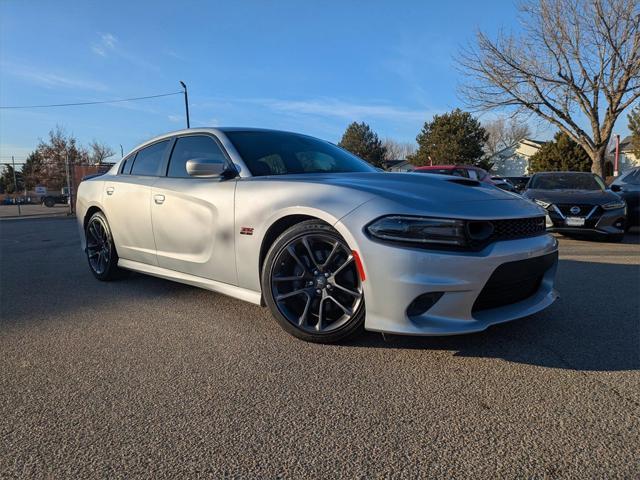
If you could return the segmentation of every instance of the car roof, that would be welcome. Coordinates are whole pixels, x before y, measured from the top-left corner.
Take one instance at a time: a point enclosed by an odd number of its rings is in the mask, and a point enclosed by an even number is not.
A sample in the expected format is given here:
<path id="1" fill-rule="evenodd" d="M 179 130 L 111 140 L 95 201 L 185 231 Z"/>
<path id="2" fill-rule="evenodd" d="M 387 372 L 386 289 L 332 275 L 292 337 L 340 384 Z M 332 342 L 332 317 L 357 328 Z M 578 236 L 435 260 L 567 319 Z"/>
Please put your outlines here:
<path id="1" fill-rule="evenodd" d="M 236 132 L 242 131 L 243 132 L 268 132 L 287 133 L 305 136 L 310 136 L 305 134 L 297 132 L 293 132 L 282 130 L 253 127 L 193 127 L 191 128 L 178 130 L 167 132 L 149 139 L 137 145 L 128 152 L 124 157 L 128 156 L 132 153 L 154 143 L 176 136 L 182 135 L 202 133 L 211 133 L 215 135 L 219 133 Z"/>
<path id="2" fill-rule="evenodd" d="M 534 175 L 565 175 L 569 174 L 578 175 L 594 175 L 593 172 L 586 172 L 566 171 L 558 171 L 556 172 L 542 172 L 534 173 Z"/>
<path id="3" fill-rule="evenodd" d="M 416 170 L 433 170 L 438 169 L 442 170 L 443 169 L 447 170 L 460 169 L 473 169 L 477 170 L 480 169 L 479 167 L 467 165 L 433 165 L 431 166 L 424 166 L 416 167 Z"/>

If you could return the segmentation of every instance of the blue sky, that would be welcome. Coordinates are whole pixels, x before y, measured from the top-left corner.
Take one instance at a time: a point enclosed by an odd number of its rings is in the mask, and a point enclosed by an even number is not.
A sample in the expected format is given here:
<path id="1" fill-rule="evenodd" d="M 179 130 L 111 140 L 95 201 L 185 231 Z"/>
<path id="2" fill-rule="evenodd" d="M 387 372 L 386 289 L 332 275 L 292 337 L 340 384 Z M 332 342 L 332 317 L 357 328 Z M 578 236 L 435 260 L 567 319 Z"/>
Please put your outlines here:
<path id="1" fill-rule="evenodd" d="M 0 105 L 23 105 L 76 102 L 133 97 L 179 91 L 178 80 L 184 80 L 189 88 L 192 126 L 256 126 L 294 130 L 337 141 L 350 121 L 366 121 L 382 137 L 391 137 L 401 141 L 413 141 L 423 123 L 437 113 L 461 106 L 455 90 L 460 79 L 451 59 L 459 47 L 471 40 L 478 27 L 493 34 L 503 27 L 508 30 L 517 28 L 515 3 L 510 0 L 480 1 L 246 1 L 154 1 L 3 1 L 0 5 Z M 181 95 L 113 105 L 0 111 L 0 153 L 3 163 L 10 154 L 22 159 L 57 124 L 86 144 L 95 138 L 125 152 L 151 136 L 184 127 L 184 107 Z M 549 130 L 538 133 L 548 137 Z"/>

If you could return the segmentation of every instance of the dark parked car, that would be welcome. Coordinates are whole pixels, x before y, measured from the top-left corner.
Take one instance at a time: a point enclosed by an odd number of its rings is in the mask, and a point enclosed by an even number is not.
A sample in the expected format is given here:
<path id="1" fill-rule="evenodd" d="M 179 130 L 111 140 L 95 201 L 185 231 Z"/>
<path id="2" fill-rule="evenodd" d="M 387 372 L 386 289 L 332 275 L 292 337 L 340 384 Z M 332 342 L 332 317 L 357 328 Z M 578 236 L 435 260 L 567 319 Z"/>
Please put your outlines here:
<path id="1" fill-rule="evenodd" d="M 517 192 L 517 189 L 515 187 L 509 180 L 502 177 L 496 176 L 494 176 L 490 178 L 494 183 L 495 186 L 503 190 L 511 192 Z"/>
<path id="2" fill-rule="evenodd" d="M 550 172 L 533 174 L 524 193 L 524 197 L 532 200 L 547 210 L 547 230 L 565 234 L 605 238 L 615 242 L 623 239 L 626 220 L 626 205 L 623 199 L 613 192 L 607 190 L 603 180 L 595 174 L 580 172 Z"/>
<path id="3" fill-rule="evenodd" d="M 40 202 L 47 207 L 52 207 L 57 204 L 68 204 L 68 195 L 47 195 L 40 198 Z"/>
<path id="4" fill-rule="evenodd" d="M 507 180 L 513 184 L 517 192 L 521 192 L 525 190 L 526 188 L 527 183 L 529 182 L 530 178 L 529 176 L 519 176 L 515 177 L 501 177 Z"/>
<path id="5" fill-rule="evenodd" d="M 458 176 L 494 185 L 494 183 L 489 174 L 483 168 L 466 165 L 435 165 L 433 166 L 424 166 L 415 168 L 412 172 L 419 173 L 436 174 Z"/>
<path id="6" fill-rule="evenodd" d="M 624 173 L 613 181 L 609 189 L 623 198 L 627 204 L 627 227 L 636 226 L 640 226 L 640 167 L 636 167 Z"/>
<path id="7" fill-rule="evenodd" d="M 62 187 L 61 194 L 55 193 L 49 193 L 41 197 L 39 202 L 47 207 L 52 207 L 58 204 L 69 204 L 69 191 L 68 187 Z"/>

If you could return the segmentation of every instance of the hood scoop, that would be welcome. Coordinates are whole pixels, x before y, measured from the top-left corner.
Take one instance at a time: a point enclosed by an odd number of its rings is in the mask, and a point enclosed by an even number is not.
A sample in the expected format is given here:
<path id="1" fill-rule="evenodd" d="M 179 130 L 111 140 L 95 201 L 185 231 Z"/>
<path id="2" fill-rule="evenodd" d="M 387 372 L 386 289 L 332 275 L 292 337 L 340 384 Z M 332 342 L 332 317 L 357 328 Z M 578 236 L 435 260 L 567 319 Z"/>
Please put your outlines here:
<path id="1" fill-rule="evenodd" d="M 473 187 L 477 187 L 482 185 L 479 181 L 468 179 L 460 178 L 458 179 L 448 179 L 447 181 L 451 183 Z"/>

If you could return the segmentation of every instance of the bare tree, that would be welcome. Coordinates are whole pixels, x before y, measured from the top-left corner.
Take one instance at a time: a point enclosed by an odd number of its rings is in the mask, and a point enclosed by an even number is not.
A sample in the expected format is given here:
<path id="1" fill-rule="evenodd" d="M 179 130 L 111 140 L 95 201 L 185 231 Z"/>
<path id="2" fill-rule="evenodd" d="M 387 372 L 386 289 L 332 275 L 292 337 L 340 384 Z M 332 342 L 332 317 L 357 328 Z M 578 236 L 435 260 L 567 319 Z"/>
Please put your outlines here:
<path id="1" fill-rule="evenodd" d="M 509 118 L 503 117 L 499 117 L 493 120 L 486 122 L 483 125 L 488 134 L 488 138 L 485 144 L 485 149 L 488 156 L 491 157 L 503 150 L 515 147 L 522 139 L 531 135 L 531 131 L 529 127 L 526 123 L 520 121 L 515 117 Z"/>
<path id="2" fill-rule="evenodd" d="M 90 156 L 92 163 L 97 164 L 103 163 L 106 159 L 114 155 L 115 151 L 109 146 L 105 144 L 101 143 L 94 139 L 89 145 L 90 152 Z"/>
<path id="3" fill-rule="evenodd" d="M 461 88 L 462 95 L 472 107 L 482 110 L 509 108 L 534 114 L 555 125 L 583 147 L 591 159 L 593 172 L 603 174 L 606 150 L 616 118 L 640 96 L 640 0 L 525 0 L 520 6 L 523 31 L 521 35 L 500 34 L 494 41 L 481 31 L 477 35 L 477 44 L 461 53 L 457 61 L 469 80 Z"/>
<path id="4" fill-rule="evenodd" d="M 59 189 L 66 185 L 66 164 L 75 165 L 86 164 L 89 158 L 88 152 L 84 147 L 79 145 L 75 137 L 66 134 L 65 130 L 61 126 L 57 126 L 49 132 L 49 138 L 46 140 L 41 139 L 37 147 L 37 151 L 42 160 L 40 168 L 41 179 L 46 182 L 47 186 L 52 189 Z"/>
<path id="5" fill-rule="evenodd" d="M 415 154 L 417 148 L 415 144 L 406 142 L 399 142 L 390 138 L 385 138 L 382 143 L 386 150 L 385 156 L 385 160 L 405 160 L 411 155 Z"/>

